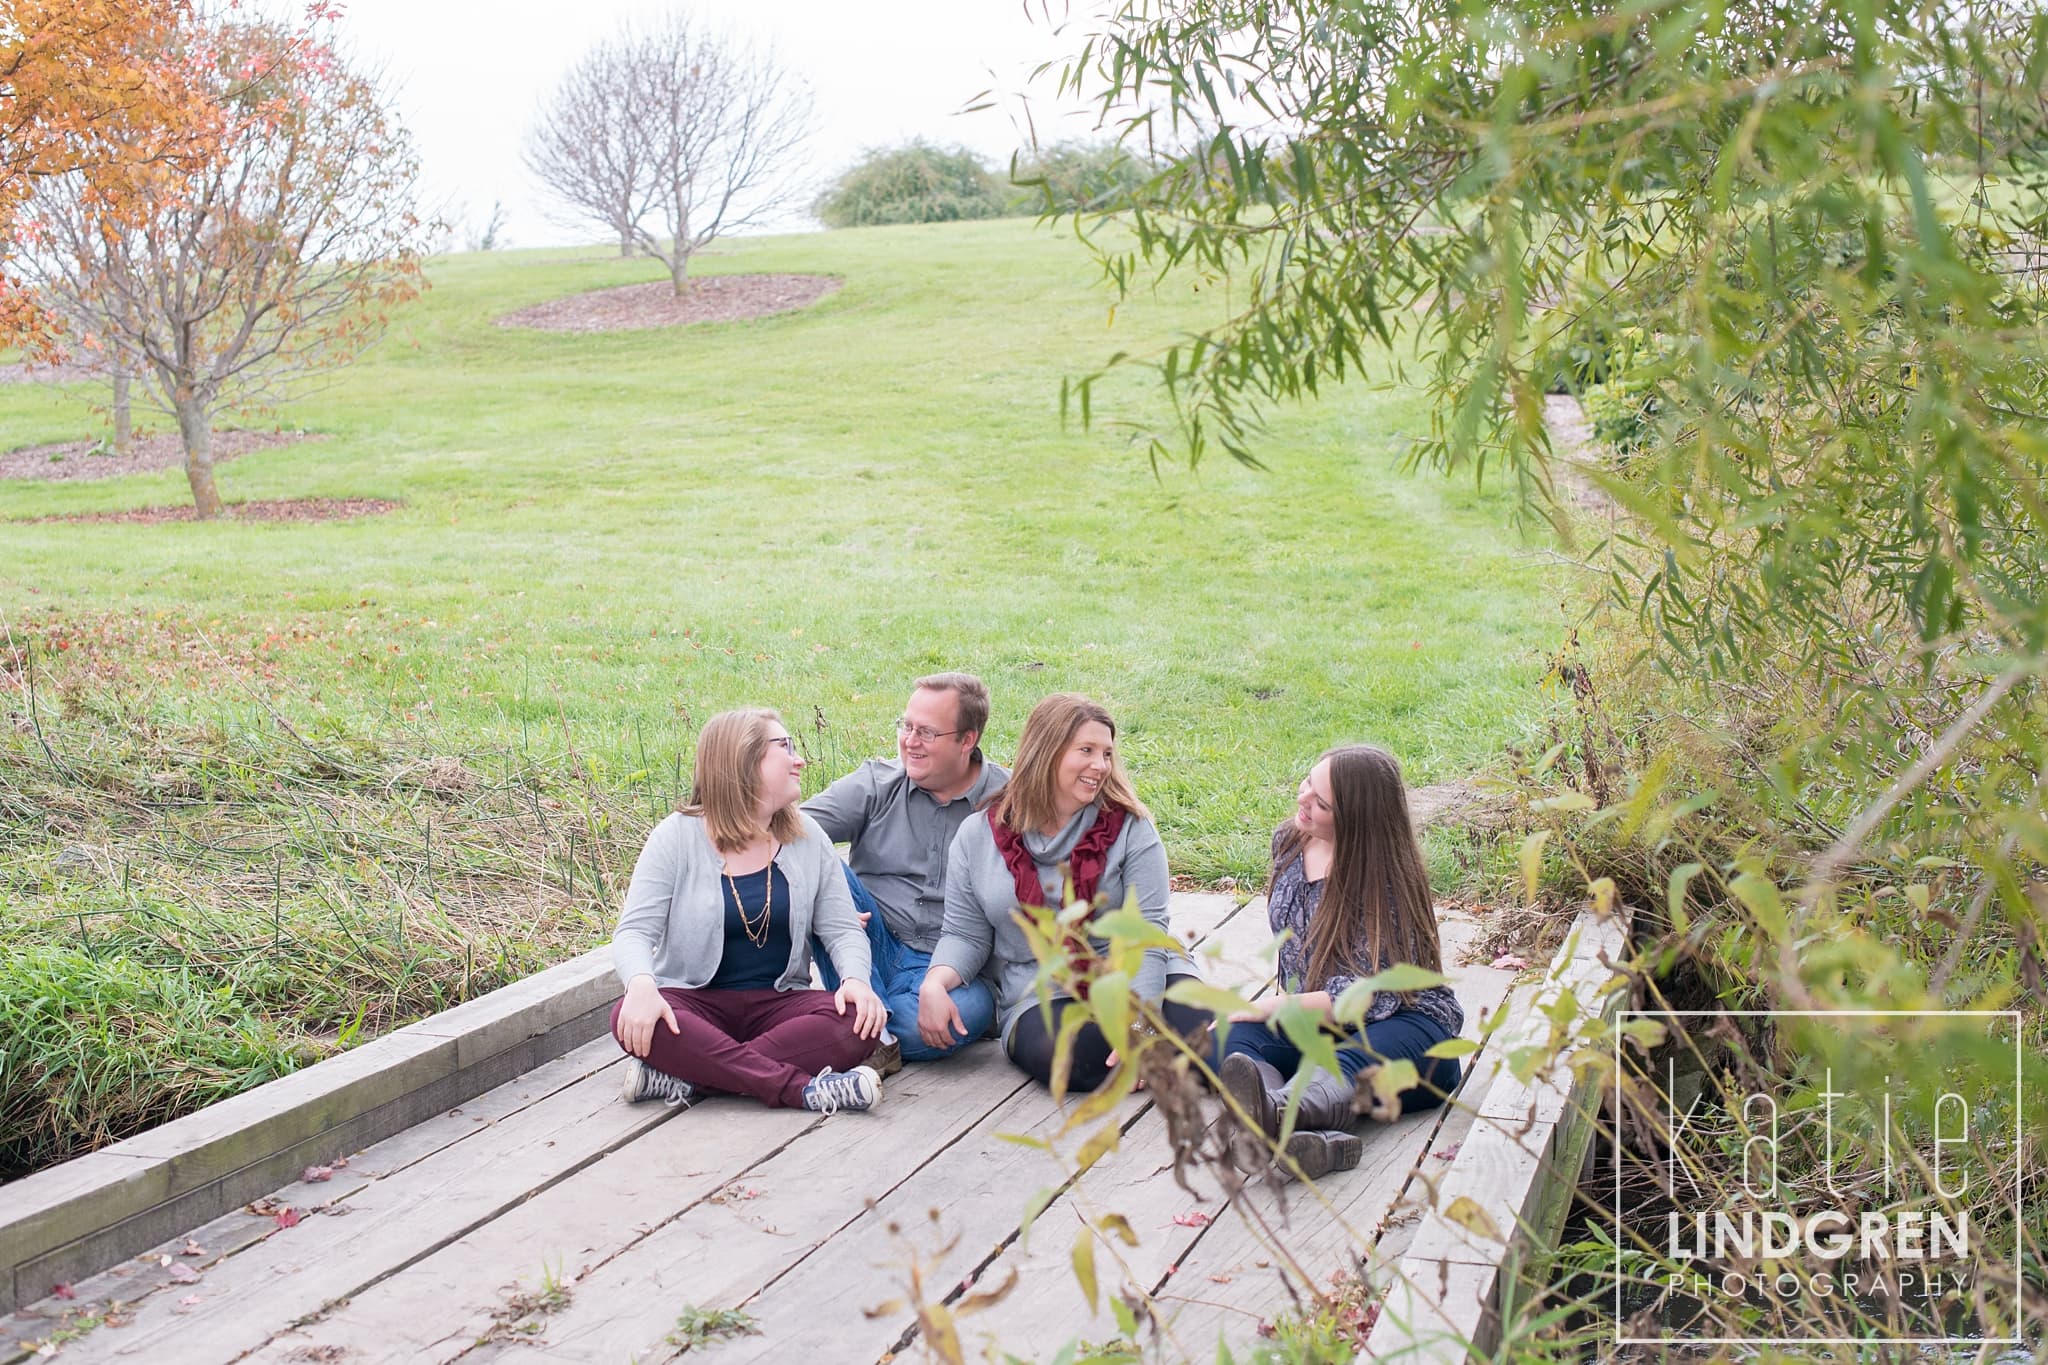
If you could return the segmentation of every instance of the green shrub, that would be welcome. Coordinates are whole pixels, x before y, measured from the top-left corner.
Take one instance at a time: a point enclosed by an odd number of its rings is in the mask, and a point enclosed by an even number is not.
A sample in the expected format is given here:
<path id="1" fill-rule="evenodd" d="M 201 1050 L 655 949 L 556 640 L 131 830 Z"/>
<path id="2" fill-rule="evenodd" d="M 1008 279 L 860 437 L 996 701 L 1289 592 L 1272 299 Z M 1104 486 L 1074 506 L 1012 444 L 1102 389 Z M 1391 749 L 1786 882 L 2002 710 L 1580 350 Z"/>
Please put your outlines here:
<path id="1" fill-rule="evenodd" d="M 1631 455 L 1645 444 L 1660 409 L 1655 390 L 1632 376 L 1624 375 L 1612 381 L 1587 385 L 1580 397 L 1594 436 L 1622 456 Z"/>
<path id="2" fill-rule="evenodd" d="M 941 149 L 919 140 L 896 148 L 871 150 L 815 202 L 812 212 L 829 228 L 972 220 L 1003 216 L 1007 209 L 1005 188 L 974 153 L 963 147 Z"/>
<path id="3" fill-rule="evenodd" d="M 1127 200 L 1152 177 L 1157 167 L 1148 159 L 1119 144 L 1065 141 L 1016 157 L 1009 176 L 1015 190 L 1009 202 L 1016 212 L 1063 212 L 1110 209 Z"/>

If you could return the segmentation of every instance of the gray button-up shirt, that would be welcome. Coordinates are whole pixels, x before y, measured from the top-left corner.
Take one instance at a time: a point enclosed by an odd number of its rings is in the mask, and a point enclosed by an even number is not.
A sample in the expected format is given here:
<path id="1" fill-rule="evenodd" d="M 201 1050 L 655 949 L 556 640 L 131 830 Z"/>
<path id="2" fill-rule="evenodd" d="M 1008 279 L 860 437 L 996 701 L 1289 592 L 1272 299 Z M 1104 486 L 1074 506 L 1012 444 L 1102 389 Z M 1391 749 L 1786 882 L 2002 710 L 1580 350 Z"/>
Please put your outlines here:
<path id="1" fill-rule="evenodd" d="M 977 748 L 978 775 L 965 794 L 943 803 L 908 779 L 900 760 L 869 760 L 802 806 L 834 841 L 850 844 L 849 864 L 882 909 L 885 926 L 901 944 L 927 954 L 936 946 L 944 920 L 947 861 L 953 839 L 970 814 L 1008 782 L 1007 770 L 982 758 Z"/>

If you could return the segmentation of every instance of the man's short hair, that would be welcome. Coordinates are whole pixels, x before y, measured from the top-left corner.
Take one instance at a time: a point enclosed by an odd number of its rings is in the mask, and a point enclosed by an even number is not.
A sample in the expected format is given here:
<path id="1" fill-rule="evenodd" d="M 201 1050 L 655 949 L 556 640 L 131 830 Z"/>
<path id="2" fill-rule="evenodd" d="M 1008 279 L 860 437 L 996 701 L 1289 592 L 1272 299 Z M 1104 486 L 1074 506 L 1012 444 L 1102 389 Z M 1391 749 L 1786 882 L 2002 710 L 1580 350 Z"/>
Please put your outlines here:
<path id="1" fill-rule="evenodd" d="M 963 672 L 945 672 L 918 678 L 913 685 L 916 690 L 951 691 L 956 697 L 958 731 L 972 731 L 978 740 L 984 733 L 990 711 L 990 697 L 987 688 L 977 676 Z"/>

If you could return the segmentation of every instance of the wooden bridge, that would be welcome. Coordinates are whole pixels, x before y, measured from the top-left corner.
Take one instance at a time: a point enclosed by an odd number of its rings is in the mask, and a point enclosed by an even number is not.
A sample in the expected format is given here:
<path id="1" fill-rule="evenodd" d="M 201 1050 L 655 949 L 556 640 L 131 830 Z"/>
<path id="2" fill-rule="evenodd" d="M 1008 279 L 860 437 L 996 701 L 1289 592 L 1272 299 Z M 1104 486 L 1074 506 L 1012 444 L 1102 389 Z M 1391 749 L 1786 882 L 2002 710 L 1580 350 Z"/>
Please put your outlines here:
<path id="1" fill-rule="evenodd" d="M 1569 984 L 1579 1000 L 1613 1000 L 1600 955 L 1620 949 L 1621 925 L 1583 915 L 1550 970 L 1516 974 L 1458 961 L 1479 930 L 1467 916 L 1444 916 L 1445 956 L 1480 1052 L 1455 1105 L 1367 1130 L 1363 1164 L 1311 1191 L 1248 1187 L 1232 1207 L 1212 1186 L 1193 1198 L 1173 1180 L 1162 1117 L 1142 1092 L 1121 1105 L 1121 1143 L 1074 1183 L 1068 1163 L 1008 1135 L 1056 1136 L 1064 1115 L 989 1042 L 890 1078 L 878 1112 L 823 1117 L 719 1097 L 682 1110 L 618 1100 L 620 1053 L 603 1028 L 616 984 L 602 950 L 218 1105 L 0 1190 L 1 1363 L 48 1355 L 81 1362 L 664 1360 L 863 1362 L 946 1356 L 952 1332 L 965 1359 L 1049 1360 L 1068 1341 L 1119 1338 L 1116 1302 L 1134 1304 L 1148 1358 L 1214 1360 L 1219 1338 L 1240 1357 L 1307 1286 L 1364 1269 L 1384 1301 L 1367 1348 L 1376 1357 L 1448 1362 L 1495 1338 L 1503 1266 L 1528 1238 L 1553 1235 L 1592 1128 L 1567 1066 L 1520 1081 L 1500 1064 L 1545 999 Z M 1248 988 L 1271 974 L 1263 902 L 1177 894 L 1175 929 L 1214 957 L 1214 979 Z M 1076 1273 L 1074 1247 L 1085 1235 L 1100 1291 L 1092 1307 Z M 1126 1219 L 1130 1237 L 1085 1232 L 1112 1211 Z M 1043 1203 L 1026 1236 L 1026 1205 Z"/>

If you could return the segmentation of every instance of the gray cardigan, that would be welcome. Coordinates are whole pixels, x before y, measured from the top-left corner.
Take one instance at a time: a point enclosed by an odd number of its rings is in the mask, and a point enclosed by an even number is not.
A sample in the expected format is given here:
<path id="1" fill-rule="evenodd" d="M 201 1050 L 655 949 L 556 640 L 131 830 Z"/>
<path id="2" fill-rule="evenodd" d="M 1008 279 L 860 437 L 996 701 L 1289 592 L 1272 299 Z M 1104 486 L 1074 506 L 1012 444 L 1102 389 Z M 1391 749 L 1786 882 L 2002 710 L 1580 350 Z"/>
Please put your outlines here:
<path id="1" fill-rule="evenodd" d="M 660 988 L 704 988 L 716 974 L 722 957 L 725 929 L 723 858 L 710 841 L 701 816 L 668 815 L 652 831 L 636 863 L 612 946 L 616 971 L 625 985 L 641 974 L 651 974 Z M 810 987 L 809 937 L 815 931 L 823 941 L 842 980 L 868 981 L 871 966 L 868 940 L 855 911 L 841 861 L 818 822 L 800 813 L 804 837 L 781 847 L 773 859 L 789 886 L 790 959 L 775 988 L 786 992 Z"/>
<path id="2" fill-rule="evenodd" d="M 1038 963 L 1014 915 L 1018 902 L 1014 879 L 995 844 L 987 812 L 978 812 L 964 823 L 949 853 L 943 933 L 931 957 L 932 967 L 949 966 L 965 980 L 986 975 L 994 990 L 1005 1045 L 1018 1018 L 1034 1004 Z M 1168 864 L 1162 842 L 1151 820 L 1131 817 L 1109 848 L 1097 892 L 1116 906 L 1134 889 L 1140 911 L 1162 931 L 1170 933 Z M 1065 891 L 1059 868 L 1100 811 L 1091 803 L 1052 839 L 1028 832 L 1024 837 L 1046 889 L 1047 904 L 1060 905 Z M 1158 1000 L 1177 955 L 1148 948 L 1132 988 L 1142 998 Z"/>

